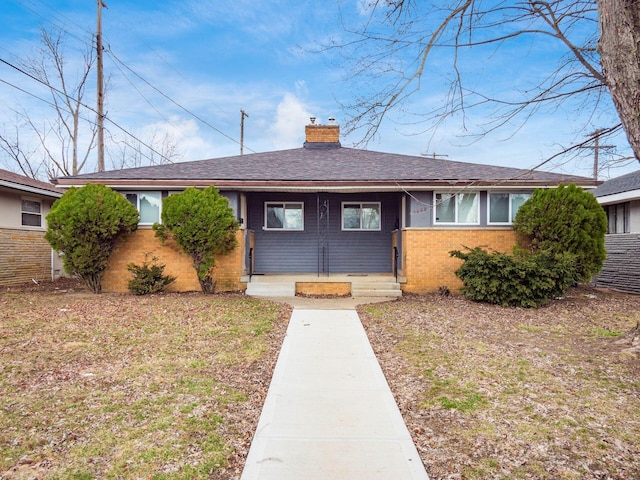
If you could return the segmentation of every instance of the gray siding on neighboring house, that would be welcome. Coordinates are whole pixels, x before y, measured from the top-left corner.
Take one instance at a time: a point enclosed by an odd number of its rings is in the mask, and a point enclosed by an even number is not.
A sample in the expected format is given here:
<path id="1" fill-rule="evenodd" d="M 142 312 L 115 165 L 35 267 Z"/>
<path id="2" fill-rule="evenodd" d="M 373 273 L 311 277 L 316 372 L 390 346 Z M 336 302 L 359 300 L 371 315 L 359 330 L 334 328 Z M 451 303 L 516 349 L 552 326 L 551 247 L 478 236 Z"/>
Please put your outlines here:
<path id="1" fill-rule="evenodd" d="M 595 278 L 593 282 L 596 287 L 609 288 L 623 292 L 640 294 L 640 233 L 628 233 L 626 234 L 609 234 L 605 236 L 605 247 L 608 254 L 601 272 Z"/>
<path id="2" fill-rule="evenodd" d="M 328 243 L 324 251 L 325 255 L 324 260 L 319 245 L 318 214 L 317 216 L 318 194 L 276 194 L 255 193 L 248 195 L 248 228 L 255 232 L 254 262 L 255 272 L 262 273 L 293 272 L 313 272 L 332 273 L 392 272 L 392 233 L 398 224 L 400 198 L 399 194 L 320 194 L 320 199 L 329 201 L 329 219 L 327 231 Z M 264 205 L 266 201 L 283 202 L 304 202 L 304 231 L 264 231 Z M 341 231 L 341 209 L 343 201 L 354 202 L 381 202 L 381 231 Z"/>

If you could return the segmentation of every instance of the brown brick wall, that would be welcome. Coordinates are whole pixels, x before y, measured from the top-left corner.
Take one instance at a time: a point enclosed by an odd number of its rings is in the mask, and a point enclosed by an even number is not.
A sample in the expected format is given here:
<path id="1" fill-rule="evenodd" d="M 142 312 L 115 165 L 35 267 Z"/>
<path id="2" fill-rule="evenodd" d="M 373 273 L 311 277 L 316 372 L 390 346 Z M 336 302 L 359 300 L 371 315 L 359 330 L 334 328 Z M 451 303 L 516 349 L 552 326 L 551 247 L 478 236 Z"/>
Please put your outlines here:
<path id="1" fill-rule="evenodd" d="M 126 267 L 131 262 L 141 265 L 145 261 L 145 253 L 150 253 L 149 261 L 153 255 L 158 258 L 159 263 L 165 264 L 164 274 L 176 276 L 178 280 L 168 287 L 167 291 L 200 291 L 200 285 L 191 258 L 185 254 L 172 242 L 163 243 L 155 237 L 155 232 L 150 229 L 139 229 L 124 240 L 119 242 L 111 256 L 107 270 L 103 279 L 103 291 L 108 292 L 128 292 L 127 284 L 131 276 Z M 217 257 L 213 275 L 216 282 L 216 291 L 237 291 L 246 289 L 246 284 L 239 282 L 242 272 L 244 249 L 244 229 L 237 232 L 238 245 L 234 251 L 227 255 Z"/>
<path id="2" fill-rule="evenodd" d="M 0 228 L 0 285 L 15 285 L 35 280 L 39 281 L 46 280 L 51 280 L 51 257 L 52 251 L 50 246 L 44 238 L 44 231 Z"/>
<path id="3" fill-rule="evenodd" d="M 305 128 L 306 141 L 313 143 L 334 143 L 339 142 L 340 129 L 338 125 L 307 125 Z"/>
<path id="4" fill-rule="evenodd" d="M 411 293 L 425 293 L 436 290 L 441 286 L 446 286 L 454 292 L 462 285 L 461 281 L 455 276 L 455 272 L 461 263 L 459 259 L 453 258 L 448 254 L 452 250 L 464 250 L 464 247 L 481 247 L 490 251 L 510 252 L 516 241 L 516 236 L 514 231 L 510 229 L 411 229 L 403 231 L 403 253 L 404 275 L 408 281 L 403 286 L 403 291 Z"/>
<path id="5" fill-rule="evenodd" d="M 351 282 L 296 282 L 296 294 L 305 295 L 334 296 L 349 296 L 351 293 Z"/>

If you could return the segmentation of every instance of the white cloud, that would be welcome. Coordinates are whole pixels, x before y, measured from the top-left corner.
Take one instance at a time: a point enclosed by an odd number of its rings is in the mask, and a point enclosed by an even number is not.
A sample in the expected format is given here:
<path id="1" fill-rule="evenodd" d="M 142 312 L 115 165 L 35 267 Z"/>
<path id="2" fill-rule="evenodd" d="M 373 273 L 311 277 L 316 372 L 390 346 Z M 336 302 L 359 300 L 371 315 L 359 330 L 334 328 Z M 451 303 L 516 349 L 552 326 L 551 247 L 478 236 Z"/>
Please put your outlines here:
<path id="1" fill-rule="evenodd" d="M 276 150 L 301 147 L 304 141 L 304 130 L 303 126 L 309 123 L 309 118 L 313 115 L 309 112 L 309 108 L 295 95 L 291 93 L 285 93 L 284 97 L 277 107 L 275 121 L 268 129 L 271 135 L 273 148 Z"/>

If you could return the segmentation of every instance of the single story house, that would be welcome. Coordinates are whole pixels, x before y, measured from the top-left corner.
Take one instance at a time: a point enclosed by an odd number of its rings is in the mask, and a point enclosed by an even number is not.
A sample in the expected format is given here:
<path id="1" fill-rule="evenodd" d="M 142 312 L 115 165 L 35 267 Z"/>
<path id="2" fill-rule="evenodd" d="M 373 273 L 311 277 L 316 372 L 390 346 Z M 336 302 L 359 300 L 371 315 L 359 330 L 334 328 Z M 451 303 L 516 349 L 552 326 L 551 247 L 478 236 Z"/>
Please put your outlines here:
<path id="1" fill-rule="evenodd" d="M 461 284 L 454 273 L 461 261 L 449 256 L 450 250 L 478 246 L 499 251 L 509 251 L 516 240 L 511 224 L 517 210 L 536 188 L 554 187 L 561 183 L 573 183 L 586 188 L 593 188 L 597 182 L 583 177 L 341 147 L 338 124 L 317 124 L 313 122 L 305 127 L 306 140 L 302 148 L 88 174 L 59 178 L 54 182 L 64 188 L 92 183 L 105 184 L 125 195 L 140 211 L 140 229 L 114 252 L 103 283 L 104 291 L 125 291 L 128 278 L 126 267 L 127 262 L 142 262 L 145 253 L 152 253 L 166 265 L 166 273 L 177 276 L 176 290 L 199 289 L 190 260 L 169 245 L 161 246 L 150 227 L 159 220 L 163 198 L 191 186 L 202 187 L 213 185 L 227 198 L 241 225 L 238 235 L 239 248 L 217 262 L 217 290 L 246 290 L 250 294 L 258 294 L 260 284 L 272 282 L 267 290 L 274 294 L 277 282 L 287 278 L 293 288 L 302 293 L 355 293 L 356 285 L 375 279 L 386 281 L 385 294 L 392 290 L 419 293 L 436 290 L 440 287 L 456 288 Z"/>
<path id="2" fill-rule="evenodd" d="M 64 274 L 61 260 L 44 238 L 46 227 L 46 217 L 53 202 L 65 192 L 48 183 L 32 179 L 0 168 L 0 286 L 16 285 L 27 282 L 55 279 Z"/>
<path id="3" fill-rule="evenodd" d="M 594 284 L 599 287 L 604 287 L 626 292 L 640 294 L 640 170 L 606 181 L 592 191 L 607 213 L 608 225 L 608 232 L 605 238 L 605 243 L 607 255 L 602 271 L 594 280 Z"/>

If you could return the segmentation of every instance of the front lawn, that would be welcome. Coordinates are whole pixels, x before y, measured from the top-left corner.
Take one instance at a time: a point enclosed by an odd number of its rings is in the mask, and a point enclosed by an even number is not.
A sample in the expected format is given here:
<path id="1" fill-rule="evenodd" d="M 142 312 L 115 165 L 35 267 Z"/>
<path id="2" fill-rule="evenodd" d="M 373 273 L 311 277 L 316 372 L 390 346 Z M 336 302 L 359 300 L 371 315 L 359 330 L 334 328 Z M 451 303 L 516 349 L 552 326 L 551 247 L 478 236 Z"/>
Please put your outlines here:
<path id="1" fill-rule="evenodd" d="M 291 308 L 238 295 L 167 294 L 138 297 L 130 295 L 91 294 L 73 283 L 70 288 L 40 292 L 37 287 L 26 290 L 8 289 L 0 295 L 0 479 L 91 479 L 96 478 L 227 479 L 239 476 L 259 416 Z"/>
<path id="2" fill-rule="evenodd" d="M 373 347 L 432 480 L 457 479 L 610 479 L 627 480 L 640 478 L 640 362 L 636 352 L 629 351 L 631 338 L 626 334 L 640 322 L 640 297 L 579 288 L 570 290 L 568 296 L 540 309 L 507 308 L 471 302 L 459 296 L 444 297 L 438 295 L 404 298 L 398 302 L 361 306 L 359 311 Z"/>

